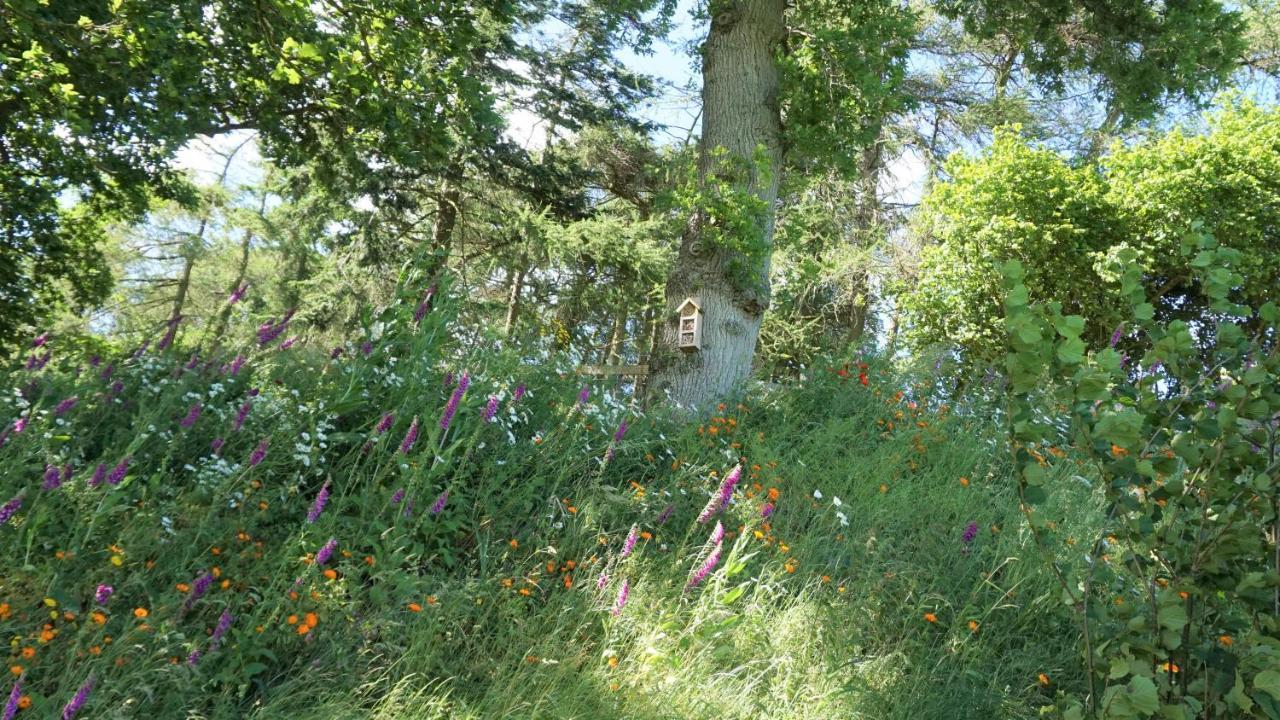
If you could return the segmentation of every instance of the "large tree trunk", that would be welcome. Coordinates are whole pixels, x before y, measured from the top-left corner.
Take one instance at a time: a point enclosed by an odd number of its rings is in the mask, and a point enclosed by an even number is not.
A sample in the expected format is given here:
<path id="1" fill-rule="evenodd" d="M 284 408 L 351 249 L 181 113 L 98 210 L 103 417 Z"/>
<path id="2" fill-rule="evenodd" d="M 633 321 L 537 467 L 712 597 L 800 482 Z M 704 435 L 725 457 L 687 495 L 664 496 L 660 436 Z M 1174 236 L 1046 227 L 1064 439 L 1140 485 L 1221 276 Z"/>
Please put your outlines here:
<path id="1" fill-rule="evenodd" d="M 698 171 L 701 184 L 715 178 L 756 195 L 764 207 L 754 221 L 767 249 L 771 244 L 783 155 L 779 103 L 779 74 L 774 55 L 785 34 L 784 18 L 785 0 L 712 0 L 710 33 L 703 47 L 703 116 Z M 666 315 L 663 319 L 663 352 L 654 358 L 656 368 L 649 388 L 658 398 L 669 392 L 673 401 L 688 407 L 704 407 L 727 394 L 749 375 L 763 315 L 769 303 L 769 250 L 747 258 L 703 237 L 716 219 L 699 210 L 684 231 L 677 262 L 666 286 Z M 677 330 L 676 310 L 686 297 L 693 297 L 704 312 L 701 350 L 683 353 L 676 348 Z M 764 173 L 754 162 L 759 147 L 768 165 Z M 714 152 L 722 147 L 728 154 L 728 164 Z"/>

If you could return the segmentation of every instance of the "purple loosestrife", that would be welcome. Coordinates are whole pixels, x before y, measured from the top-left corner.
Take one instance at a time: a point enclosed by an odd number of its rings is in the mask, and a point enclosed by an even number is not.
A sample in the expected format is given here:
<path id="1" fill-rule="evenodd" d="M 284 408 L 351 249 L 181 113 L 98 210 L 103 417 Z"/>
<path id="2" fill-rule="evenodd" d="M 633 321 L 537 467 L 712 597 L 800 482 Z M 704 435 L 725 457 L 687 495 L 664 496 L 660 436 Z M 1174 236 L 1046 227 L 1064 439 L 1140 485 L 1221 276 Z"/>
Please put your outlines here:
<path id="1" fill-rule="evenodd" d="M 596 588 L 598 592 L 603 590 L 607 585 L 609 580 L 609 576 L 606 573 L 602 572 L 598 578 L 596 585 Z"/>
<path id="2" fill-rule="evenodd" d="M 443 511 L 447 503 L 449 495 L 447 488 L 437 498 L 429 509 L 430 514 L 436 515 Z"/>
<path id="3" fill-rule="evenodd" d="M 761 510 L 761 518 L 768 519 L 774 513 L 775 509 L 775 505 L 771 503 L 765 503 Z"/>
<path id="4" fill-rule="evenodd" d="M 19 709 L 19 704 L 21 697 L 21 689 L 22 679 L 20 676 L 15 682 L 5 705 L 3 713 L 0 717 L 0 720 L 13 720 Z"/>
<path id="5" fill-rule="evenodd" d="M 388 431 L 391 427 L 394 421 L 394 415 L 389 412 L 384 414 L 375 429 L 375 433 L 382 434 Z"/>
<path id="6" fill-rule="evenodd" d="M 106 463 L 99 463 L 96 468 L 88 483 L 89 487 L 94 488 L 99 487 L 106 477 L 107 467 Z"/>
<path id="7" fill-rule="evenodd" d="M 229 612 L 224 610 L 221 614 L 218 622 L 211 636 L 210 649 L 216 649 L 234 621 L 234 617 Z"/>
<path id="8" fill-rule="evenodd" d="M 202 407 L 200 403 L 196 403 L 191 406 L 186 415 L 179 423 L 182 428 L 191 428 L 198 420 L 202 411 Z"/>
<path id="9" fill-rule="evenodd" d="M 330 482 L 326 481 L 319 491 L 307 516 L 307 522 L 313 524 L 318 520 L 324 509 L 329 497 L 330 489 Z"/>
<path id="10" fill-rule="evenodd" d="M 337 548 L 338 544 L 335 538 L 330 538 L 322 548 L 316 553 L 315 562 L 315 566 L 321 566 L 327 563 L 331 558 L 334 552 Z"/>
<path id="11" fill-rule="evenodd" d="M 632 552 L 639 538 L 639 534 L 638 525 L 633 524 L 625 540 L 620 556 L 621 559 L 628 557 Z"/>
<path id="12" fill-rule="evenodd" d="M 413 321 L 415 325 L 420 323 L 427 313 L 431 308 L 433 298 L 436 291 L 436 286 L 432 285 L 426 292 L 423 298 L 415 310 Z"/>
<path id="13" fill-rule="evenodd" d="M 415 415 L 410 426 L 405 435 L 400 445 L 399 450 L 400 454 L 408 454 L 411 450 L 418 437 L 419 431 L 419 419 Z"/>
<path id="14" fill-rule="evenodd" d="M 717 521 L 717 524 L 713 530 L 709 538 L 710 544 L 719 546 L 721 544 L 725 536 L 725 530 L 721 522 Z"/>
<path id="15" fill-rule="evenodd" d="M 669 520 L 675 509 L 674 504 L 668 504 L 656 518 L 656 524 L 661 525 L 665 524 Z"/>
<path id="16" fill-rule="evenodd" d="M 55 465 L 47 465 L 43 477 L 42 490 L 49 491 L 57 489 L 62 483 L 60 471 Z"/>
<path id="17" fill-rule="evenodd" d="M 716 545 L 707 556 L 703 563 L 691 576 L 686 586 L 685 591 L 687 592 L 701 583 L 714 569 L 719 562 L 721 550 L 721 545 Z"/>
<path id="18" fill-rule="evenodd" d="M 165 350 L 169 348 L 175 340 L 181 316 L 175 316 L 166 322 L 167 328 L 166 332 L 157 346 L 157 350 Z"/>
<path id="19" fill-rule="evenodd" d="M 111 379 L 114 373 L 115 368 L 113 362 L 105 367 L 100 374 L 100 379 L 105 382 Z"/>
<path id="20" fill-rule="evenodd" d="M 68 398 L 67 398 L 58 403 L 54 410 L 54 416 L 61 416 L 65 414 L 75 407 L 79 400 L 77 396 L 73 396 Z"/>
<path id="21" fill-rule="evenodd" d="M 249 461 L 251 467 L 256 466 L 262 462 L 266 455 L 269 445 L 268 439 L 263 438 L 252 453 Z"/>
<path id="22" fill-rule="evenodd" d="M 95 602 L 99 605 L 104 606 L 108 603 L 114 592 L 114 588 L 112 586 L 104 584 L 99 584 L 95 591 Z"/>
<path id="23" fill-rule="evenodd" d="M 233 423 L 233 432 L 238 432 L 242 427 L 250 411 L 252 406 L 250 401 L 245 401 L 238 410 L 237 415 Z"/>
<path id="24" fill-rule="evenodd" d="M 2 506 L 0 506 L 0 525 L 6 524 L 11 517 L 21 508 L 23 501 L 23 494 L 19 493 Z"/>
<path id="25" fill-rule="evenodd" d="M 629 596 L 629 581 L 624 579 L 616 598 L 612 612 L 613 616 L 619 616 L 626 604 Z"/>
<path id="26" fill-rule="evenodd" d="M 374 349 L 373 343 L 369 341 L 366 341 L 361 344 L 360 348 L 363 355 L 368 356 L 372 354 Z"/>
<path id="27" fill-rule="evenodd" d="M 440 420 L 440 426 L 442 431 L 447 431 L 452 420 L 457 410 L 459 404 L 469 385 L 469 375 L 463 371 L 448 402 Z"/>
<path id="28" fill-rule="evenodd" d="M 482 416 L 483 422 L 492 422 L 498 409 L 498 397 L 495 395 L 491 395 Z"/>
<path id="29" fill-rule="evenodd" d="M 523 383 L 518 385 L 514 391 L 512 403 L 518 403 L 523 397 L 527 391 L 526 387 Z"/>
<path id="30" fill-rule="evenodd" d="M 214 455 L 218 455 L 225 444 L 225 440 L 222 438 L 215 438 L 210 444 L 211 449 Z"/>
<path id="31" fill-rule="evenodd" d="M 72 699 L 64 708 L 61 715 L 61 720 L 71 720 L 76 714 L 86 703 L 93 688 L 94 679 L 92 674 L 80 688 Z"/>
<path id="32" fill-rule="evenodd" d="M 1109 347 L 1113 348 L 1118 344 L 1122 337 L 1124 325 L 1122 321 L 1115 329 L 1109 341 Z"/>
<path id="33" fill-rule="evenodd" d="M 391 501 L 393 505 L 398 505 L 404 499 L 406 492 L 404 488 L 399 488 L 393 495 Z"/>
<path id="34" fill-rule="evenodd" d="M 584 405 L 588 402 L 590 395 L 590 388 L 588 385 L 584 385 L 580 391 L 577 401 L 578 406 Z"/>
<path id="35" fill-rule="evenodd" d="M 279 350 L 284 351 L 289 349 L 295 345 L 299 337 L 294 336 L 284 342 L 279 346 Z"/>
<path id="36" fill-rule="evenodd" d="M 36 348 L 44 346 L 47 342 L 49 338 L 49 334 L 47 332 L 42 334 L 34 339 L 31 345 L 32 348 Z"/>
<path id="37" fill-rule="evenodd" d="M 199 358 L 198 353 L 193 353 L 184 367 L 187 370 L 194 370 L 199 363 Z"/>
<path id="38" fill-rule="evenodd" d="M 246 358 L 242 355 L 237 355 L 233 360 L 230 366 L 229 372 L 232 377 L 236 376 L 245 364 Z"/>
<path id="39" fill-rule="evenodd" d="M 629 426 L 624 418 L 620 423 L 613 436 L 613 442 L 616 443 L 621 442 Z"/>
<path id="40" fill-rule="evenodd" d="M 24 417 L 20 417 L 15 420 L 13 427 L 14 434 L 21 434 L 25 430 L 28 420 Z"/>
<path id="41" fill-rule="evenodd" d="M 403 513 L 404 518 L 410 518 L 413 516 L 414 504 L 411 499 L 405 503 Z"/>
<path id="42" fill-rule="evenodd" d="M 194 605 L 208 590 L 212 584 L 214 577 L 207 572 L 202 574 L 193 581 L 192 588 L 183 606 L 184 610 L 190 610 Z"/>
<path id="43" fill-rule="evenodd" d="M 978 532 L 978 524 L 975 522 L 970 522 L 965 529 L 962 536 L 963 543 L 967 546 L 973 542 Z"/>
<path id="44" fill-rule="evenodd" d="M 228 300 L 228 304 L 233 305 L 243 299 L 250 285 L 246 283 L 246 284 L 233 290 Z"/>

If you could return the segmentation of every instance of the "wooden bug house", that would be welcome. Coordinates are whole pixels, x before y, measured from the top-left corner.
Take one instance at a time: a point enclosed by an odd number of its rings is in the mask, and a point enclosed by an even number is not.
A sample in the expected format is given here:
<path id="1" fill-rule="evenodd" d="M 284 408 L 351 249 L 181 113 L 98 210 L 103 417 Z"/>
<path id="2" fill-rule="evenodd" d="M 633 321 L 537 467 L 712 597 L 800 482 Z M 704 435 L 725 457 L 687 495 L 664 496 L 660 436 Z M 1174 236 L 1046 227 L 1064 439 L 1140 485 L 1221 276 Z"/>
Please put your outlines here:
<path id="1" fill-rule="evenodd" d="M 678 346 L 681 351 L 688 352 L 693 352 L 701 350 L 702 338 L 703 314 L 699 305 L 691 298 L 687 298 L 680 306 L 678 310 L 679 316 L 679 323 Z"/>

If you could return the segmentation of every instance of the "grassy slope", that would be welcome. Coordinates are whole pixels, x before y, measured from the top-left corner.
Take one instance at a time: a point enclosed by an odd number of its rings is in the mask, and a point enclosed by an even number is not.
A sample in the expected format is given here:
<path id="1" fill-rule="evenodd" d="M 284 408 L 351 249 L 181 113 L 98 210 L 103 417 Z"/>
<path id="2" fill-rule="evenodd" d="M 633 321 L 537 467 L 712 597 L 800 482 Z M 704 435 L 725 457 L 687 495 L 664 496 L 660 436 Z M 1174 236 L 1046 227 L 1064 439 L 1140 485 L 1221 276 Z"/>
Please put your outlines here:
<path id="1" fill-rule="evenodd" d="M 451 389 L 444 381 L 444 322 L 429 319 L 420 331 L 407 326 L 382 338 L 374 355 L 331 362 L 271 349 L 258 352 L 236 378 L 160 358 L 120 364 L 114 377 L 125 384 L 114 397 L 97 374 L 64 371 L 14 372 L 4 386 L 27 387 L 32 409 L 8 395 L 0 404 L 0 422 L 27 414 L 31 424 L 0 450 L 0 502 L 25 488 L 24 508 L 0 532 L 6 567 L 0 578 L 0 637 L 12 640 L 8 665 L 21 665 L 36 718 L 56 713 L 90 673 L 96 680 L 86 717 L 128 717 L 145 707 L 154 717 L 959 718 L 1033 717 L 1046 695 L 1036 675 L 1074 685 L 1075 633 L 1019 517 L 996 434 L 976 408 L 942 413 L 922 386 L 897 399 L 903 380 L 872 368 L 869 387 L 828 372 L 725 409 L 701 425 L 636 415 L 612 462 L 600 463 L 622 410 L 594 399 L 577 406 L 574 381 L 491 357 L 471 357 L 475 378 L 446 437 L 436 421 Z M 729 531 L 717 570 L 698 589 L 684 591 L 711 529 L 694 518 L 736 458 L 746 457 L 747 475 L 722 519 Z M 1055 494 L 1064 505 L 1051 511 L 1069 528 L 1087 522 L 1091 503 L 1084 492 Z M 133 456 L 129 477 L 117 486 L 86 487 L 94 466 Z M 74 464 L 75 479 L 53 492 L 38 489 L 45 463 Z M 332 580 L 305 561 L 331 536 L 339 541 Z M 217 566 L 214 589 L 185 611 L 185 584 Z M 224 608 L 236 617 L 222 648 L 208 649 L 209 634 Z M 422 415 L 422 436 L 408 456 L 395 451 L 414 414 Z M 232 420 L 251 387 L 262 387 L 243 430 L 231 431 Z M 98 583 L 116 588 L 100 625 L 90 616 Z M 304 517 L 325 478 L 333 494 L 316 524 Z M 632 523 L 649 534 L 628 559 L 618 557 Z M 483 423 L 481 411 L 489 393 L 505 394 L 496 423 Z M 759 511 L 769 488 L 778 489 L 777 511 L 767 524 Z M 609 611 L 623 577 L 633 590 L 618 616 Z M 52 405 L 73 394 L 82 401 L 62 418 L 51 417 Z M 271 449 L 257 468 L 245 461 L 264 437 Z M 450 500 L 439 516 L 423 512 L 446 487 Z M 177 423 L 198 400 L 203 413 L 191 429 Z M 415 508 L 407 518 L 392 496 L 402 487 Z M 516 405 L 508 394 L 522 380 L 533 392 Z M 374 429 L 385 410 L 396 414 L 391 432 Z M 960 539 L 969 521 L 980 527 L 971 548 Z M 309 611 L 319 619 L 310 633 L 296 632 Z M 228 439 L 219 459 L 209 448 L 215 436 Z M 197 666 L 182 660 L 197 647 L 206 653 Z M 668 503 L 675 507 L 665 525 L 655 522 Z M 45 622 L 58 634 L 40 641 Z"/>

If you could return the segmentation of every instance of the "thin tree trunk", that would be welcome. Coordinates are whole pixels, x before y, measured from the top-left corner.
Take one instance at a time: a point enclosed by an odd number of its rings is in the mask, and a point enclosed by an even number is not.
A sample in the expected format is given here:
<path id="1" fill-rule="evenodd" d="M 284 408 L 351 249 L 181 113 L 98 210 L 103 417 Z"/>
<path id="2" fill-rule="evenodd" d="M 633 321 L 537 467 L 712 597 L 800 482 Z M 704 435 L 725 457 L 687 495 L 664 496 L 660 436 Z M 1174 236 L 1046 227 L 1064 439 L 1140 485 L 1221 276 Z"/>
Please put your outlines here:
<path id="1" fill-rule="evenodd" d="M 622 355 L 621 350 L 624 338 L 627 315 L 625 305 L 615 313 L 604 360 L 605 364 L 614 365 L 621 364 Z"/>
<path id="2" fill-rule="evenodd" d="M 506 316 L 504 326 L 504 333 L 505 337 L 511 337 L 515 327 L 519 311 L 523 286 L 527 270 L 527 263 L 522 256 L 518 261 L 518 266 L 512 274 L 508 297 Z"/>
<path id="3" fill-rule="evenodd" d="M 251 230 L 245 229 L 241 243 L 241 252 L 235 276 L 227 291 L 229 297 L 238 291 L 243 285 L 247 273 L 252 235 Z M 232 304 L 228 301 L 223 303 L 208 339 L 211 343 L 211 347 L 219 346 L 227 328 L 232 310 Z"/>
<path id="4" fill-rule="evenodd" d="M 708 37 L 703 46 L 703 123 L 698 165 L 700 183 L 715 179 L 758 197 L 763 209 L 754 220 L 764 251 L 748 258 L 708 239 L 714 219 L 699 210 L 685 229 L 675 268 L 667 283 L 663 333 L 665 352 L 653 359 L 656 366 L 650 391 L 660 396 L 669 392 L 673 400 L 686 407 L 704 407 L 730 392 L 749 375 L 763 315 L 769 303 L 769 260 L 783 156 L 779 102 L 780 79 L 774 55 L 785 34 L 784 18 L 785 0 L 715 0 L 711 4 L 712 19 Z M 677 349 L 677 309 L 686 297 L 693 297 L 703 310 L 702 349 L 681 354 Z M 755 162 L 761 149 L 768 168 L 759 168 Z"/>
<path id="5" fill-rule="evenodd" d="M 427 277 L 433 280 L 446 264 L 454 233 L 459 216 L 461 198 L 460 187 L 462 183 L 462 167 L 454 166 L 447 170 L 437 200 L 437 211 L 431 239 L 431 254 L 426 270 Z"/>

